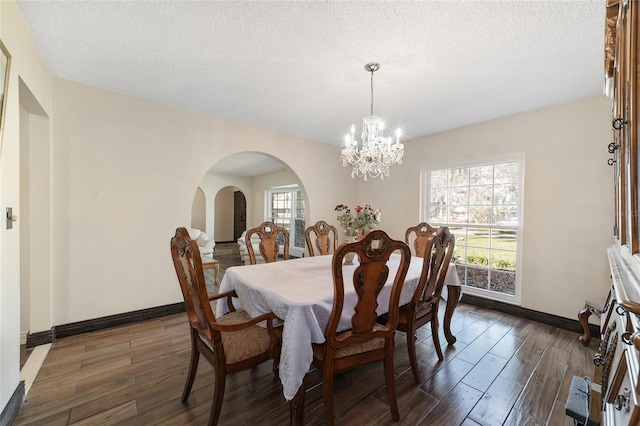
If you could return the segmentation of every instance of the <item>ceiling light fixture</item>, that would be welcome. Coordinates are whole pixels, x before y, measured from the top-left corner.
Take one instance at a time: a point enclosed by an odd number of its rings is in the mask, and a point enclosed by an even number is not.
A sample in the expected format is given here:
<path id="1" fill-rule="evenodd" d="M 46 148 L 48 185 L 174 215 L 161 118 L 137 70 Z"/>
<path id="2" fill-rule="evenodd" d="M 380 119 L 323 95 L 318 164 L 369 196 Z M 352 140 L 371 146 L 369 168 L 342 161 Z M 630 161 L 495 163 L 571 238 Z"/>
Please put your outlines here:
<path id="1" fill-rule="evenodd" d="M 352 178 L 362 176 L 366 182 L 368 177 L 373 178 L 380 177 L 383 181 L 385 176 L 389 177 L 389 167 L 394 164 L 401 164 L 405 146 L 400 142 L 401 130 L 397 128 L 394 143 L 391 137 L 384 137 L 384 123 L 380 117 L 373 115 L 373 74 L 380 69 L 380 64 L 373 62 L 365 65 L 365 70 L 371 73 L 371 108 L 370 116 L 364 117 L 361 137 L 363 146 L 358 147 L 358 142 L 355 138 L 355 125 L 351 126 L 350 134 L 345 135 L 344 147 L 341 152 L 341 158 L 344 167 L 352 166 Z"/>

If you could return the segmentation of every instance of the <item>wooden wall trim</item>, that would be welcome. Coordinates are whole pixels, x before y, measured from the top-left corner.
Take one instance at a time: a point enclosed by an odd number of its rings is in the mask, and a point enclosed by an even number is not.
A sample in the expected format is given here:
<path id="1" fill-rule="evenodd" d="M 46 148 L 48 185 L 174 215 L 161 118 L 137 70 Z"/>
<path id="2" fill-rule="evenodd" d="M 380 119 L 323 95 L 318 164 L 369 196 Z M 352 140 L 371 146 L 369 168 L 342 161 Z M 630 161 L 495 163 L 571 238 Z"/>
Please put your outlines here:
<path id="1" fill-rule="evenodd" d="M 186 312 L 184 302 L 180 302 L 174 304 L 139 310 L 88 320 L 56 326 L 55 327 L 55 339 L 67 337 L 75 335 L 133 323 L 182 312 Z"/>
<path id="2" fill-rule="evenodd" d="M 559 328 L 577 332 L 582 334 L 584 330 L 578 320 L 573 320 L 566 318 L 525 308 L 518 306 L 494 300 L 482 298 L 477 296 L 467 294 L 463 294 L 461 301 L 472 305 L 504 313 L 518 317 L 554 326 Z M 589 324 L 591 335 L 600 338 L 600 327 L 597 325 Z M 576 318 L 578 312 L 576 310 Z"/>
<path id="3" fill-rule="evenodd" d="M 173 304 L 140 310 L 78 322 L 55 326 L 50 331 L 31 333 L 27 336 L 27 348 L 47 343 L 51 343 L 58 339 L 75 335 L 138 322 L 186 311 L 183 302 Z M 463 294 L 461 301 L 476 306 L 501 312 L 522 318 L 543 323 L 582 334 L 583 330 L 577 319 L 573 320 L 558 316 L 524 308 L 506 303 L 479 297 L 467 294 Z M 600 327 L 590 323 L 590 331 L 593 336 L 600 336 Z"/>
<path id="4" fill-rule="evenodd" d="M 21 380 L 12 395 L 7 404 L 0 415 L 0 425 L 12 425 L 15 421 L 23 404 L 25 395 L 25 384 L 24 380 Z"/>
<path id="5" fill-rule="evenodd" d="M 88 320 L 55 326 L 49 331 L 33 333 L 29 333 L 27 337 L 27 346 L 28 348 L 47 343 L 51 343 L 61 338 L 108 328 L 126 325 L 177 313 L 185 312 L 185 306 L 183 301 L 178 303 L 150 308 Z"/>
<path id="6" fill-rule="evenodd" d="M 44 344 L 51 343 L 55 341 L 54 328 L 50 329 L 50 330 L 32 333 L 27 333 L 26 344 L 26 348 L 32 348 Z"/>

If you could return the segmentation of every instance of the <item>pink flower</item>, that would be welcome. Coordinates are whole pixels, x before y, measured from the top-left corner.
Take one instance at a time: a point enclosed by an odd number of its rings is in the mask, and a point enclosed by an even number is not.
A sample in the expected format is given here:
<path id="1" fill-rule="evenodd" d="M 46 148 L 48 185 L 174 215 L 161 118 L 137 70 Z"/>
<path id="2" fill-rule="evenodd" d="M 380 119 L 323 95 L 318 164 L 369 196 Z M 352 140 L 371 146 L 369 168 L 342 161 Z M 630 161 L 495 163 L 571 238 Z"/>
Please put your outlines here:
<path id="1" fill-rule="evenodd" d="M 351 211 L 347 205 L 341 204 L 336 205 L 335 209 L 338 213 L 337 219 L 345 231 L 345 235 L 354 236 L 360 230 L 372 229 L 375 225 L 379 224 L 380 209 L 375 210 L 369 202 L 363 206 L 358 205 L 355 209 L 355 214 L 351 212 Z"/>

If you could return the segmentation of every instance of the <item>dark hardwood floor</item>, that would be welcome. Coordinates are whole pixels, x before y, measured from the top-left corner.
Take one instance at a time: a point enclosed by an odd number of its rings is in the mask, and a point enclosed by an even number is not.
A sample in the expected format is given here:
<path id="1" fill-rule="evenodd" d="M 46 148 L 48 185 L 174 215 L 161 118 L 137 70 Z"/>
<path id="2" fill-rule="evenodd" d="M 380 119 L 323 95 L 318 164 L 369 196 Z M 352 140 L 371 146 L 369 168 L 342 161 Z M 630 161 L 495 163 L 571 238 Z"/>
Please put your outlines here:
<path id="1" fill-rule="evenodd" d="M 218 279 L 221 281 L 227 268 L 244 264 L 241 259 L 238 243 L 218 243 L 215 248 L 214 257 L 219 263 L 219 275 Z M 215 274 L 213 269 L 205 269 L 204 271 L 205 279 L 209 293 L 213 294 L 217 293 L 218 288 L 215 284 Z"/>
<path id="2" fill-rule="evenodd" d="M 600 342 L 595 338 L 586 349 L 580 344 L 576 333 L 461 303 L 454 314 L 452 329 L 457 338 L 455 345 L 447 345 L 443 335 L 445 360 L 438 363 L 428 326 L 418 331 L 418 348 L 423 382 L 419 386 L 414 383 L 407 356 L 405 335 L 399 332 L 396 337 L 395 366 L 398 400 L 402 425 L 574 425 L 563 412 L 572 376 L 593 376 L 592 358 Z M 190 348 L 186 314 L 177 314 L 131 325 L 64 338 L 54 343 L 24 403 L 14 425 L 206 425 L 212 401 L 214 373 L 208 363 L 202 359 L 189 402 L 183 405 L 180 398 L 188 365 Z M 289 425 L 289 407 L 282 394 L 280 383 L 274 379 L 270 362 L 260 367 L 228 377 L 220 425 Z M 373 365 L 338 374 L 335 381 L 335 413 L 338 425 L 393 425 L 388 408 L 381 365 Z M 305 415 L 306 425 L 324 425 L 321 375 L 313 369 L 307 376 Z"/>

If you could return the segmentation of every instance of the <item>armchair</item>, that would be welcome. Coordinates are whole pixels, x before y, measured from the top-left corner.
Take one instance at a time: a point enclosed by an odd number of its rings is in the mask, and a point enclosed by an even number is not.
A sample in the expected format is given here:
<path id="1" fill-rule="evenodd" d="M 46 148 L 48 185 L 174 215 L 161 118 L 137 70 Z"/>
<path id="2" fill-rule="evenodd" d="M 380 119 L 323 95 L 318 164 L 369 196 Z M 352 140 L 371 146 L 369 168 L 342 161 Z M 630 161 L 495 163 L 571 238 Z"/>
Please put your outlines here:
<path id="1" fill-rule="evenodd" d="M 218 424 L 223 402 L 227 375 L 252 368 L 266 361 L 273 360 L 273 370 L 277 372 L 281 337 L 281 331 L 275 328 L 273 322 L 277 318 L 272 312 L 252 318 L 243 310 L 236 310 L 232 303 L 232 297 L 237 296 L 234 291 L 209 296 L 205 285 L 200 253 L 196 244 L 189 236 L 185 228 L 178 228 L 171 242 L 171 254 L 185 304 L 190 327 L 191 351 L 190 361 L 181 400 L 186 403 L 193 385 L 201 355 L 214 369 L 214 386 L 213 399 L 208 424 L 210 426 Z M 231 310 L 227 315 L 215 317 L 211 302 L 225 297 Z M 266 323 L 266 327 L 257 326 L 262 322 Z"/>
<path id="2" fill-rule="evenodd" d="M 189 237 L 196 242 L 197 245 L 200 252 L 201 256 L 205 256 L 213 258 L 214 249 L 216 244 L 214 240 L 209 237 L 206 233 L 198 229 L 194 228 L 190 228 L 188 231 Z"/>

